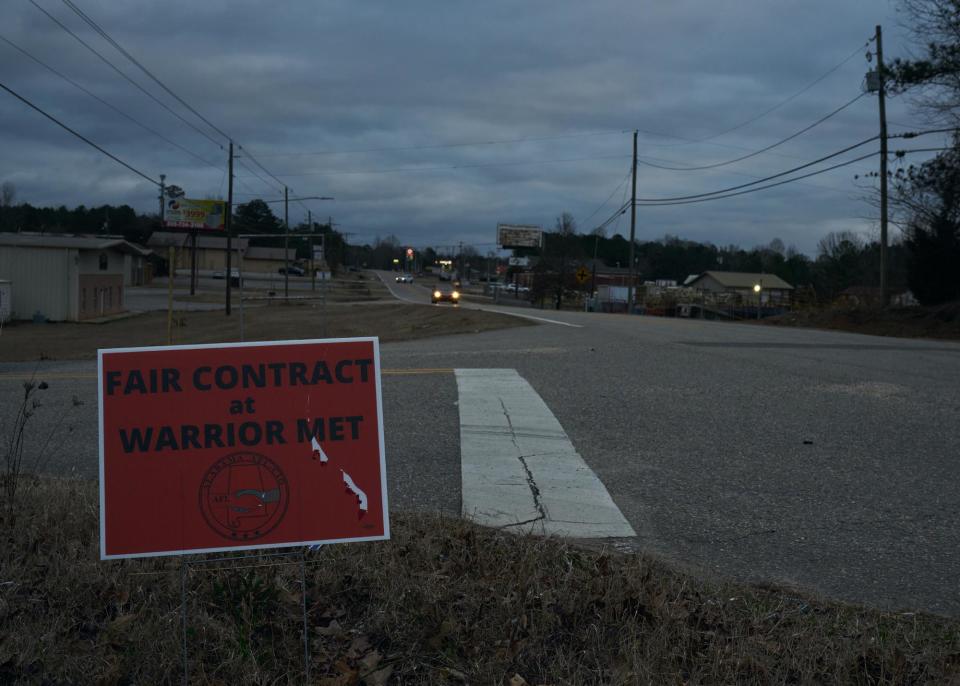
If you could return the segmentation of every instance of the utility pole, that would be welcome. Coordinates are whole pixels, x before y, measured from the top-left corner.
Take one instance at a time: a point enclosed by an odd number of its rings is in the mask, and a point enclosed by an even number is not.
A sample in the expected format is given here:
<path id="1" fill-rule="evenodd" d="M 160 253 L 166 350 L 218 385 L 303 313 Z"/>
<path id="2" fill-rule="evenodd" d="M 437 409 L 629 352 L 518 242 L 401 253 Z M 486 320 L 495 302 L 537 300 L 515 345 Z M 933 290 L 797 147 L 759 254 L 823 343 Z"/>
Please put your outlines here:
<path id="1" fill-rule="evenodd" d="M 637 146 L 638 130 L 633 131 L 633 149 L 631 211 L 631 220 L 629 254 L 629 277 L 627 307 L 627 313 L 631 315 L 634 309 L 635 289 L 635 250 L 634 246 L 635 238 L 636 214 L 636 184 L 637 162 Z"/>
<path id="2" fill-rule="evenodd" d="M 163 227 L 165 218 L 165 194 L 166 190 L 165 183 L 166 174 L 160 174 L 160 187 L 159 206 L 160 226 Z"/>
<path id="3" fill-rule="evenodd" d="M 233 142 L 229 141 L 228 166 L 228 196 L 225 211 L 224 223 L 227 239 L 226 272 L 225 312 L 228 317 L 231 313 L 231 293 L 232 271 L 232 221 L 233 187 Z"/>
<path id="4" fill-rule="evenodd" d="M 887 126 L 885 108 L 885 78 L 882 45 L 882 33 L 881 26 L 877 24 L 875 37 L 877 53 L 878 95 L 880 126 L 880 200 L 881 204 L 880 269 L 881 304 L 884 308 L 889 304 L 888 263 L 888 193 L 887 160 L 888 151 Z"/>
<path id="5" fill-rule="evenodd" d="M 596 290 L 596 264 L 598 256 L 599 233 L 595 233 L 595 247 L 593 257 L 592 267 L 591 284 L 591 297 L 594 297 Z"/>
<path id="6" fill-rule="evenodd" d="M 284 274 L 284 296 L 286 301 L 289 295 L 289 265 L 288 242 L 289 236 L 288 213 L 288 188 L 284 185 L 284 261 L 285 265 Z"/>
<path id="7" fill-rule="evenodd" d="M 309 239 L 309 264 L 311 284 L 311 292 L 316 290 L 315 268 L 314 259 L 314 240 L 312 236 Z M 308 232 L 313 234 L 312 211 L 308 209 Z"/>

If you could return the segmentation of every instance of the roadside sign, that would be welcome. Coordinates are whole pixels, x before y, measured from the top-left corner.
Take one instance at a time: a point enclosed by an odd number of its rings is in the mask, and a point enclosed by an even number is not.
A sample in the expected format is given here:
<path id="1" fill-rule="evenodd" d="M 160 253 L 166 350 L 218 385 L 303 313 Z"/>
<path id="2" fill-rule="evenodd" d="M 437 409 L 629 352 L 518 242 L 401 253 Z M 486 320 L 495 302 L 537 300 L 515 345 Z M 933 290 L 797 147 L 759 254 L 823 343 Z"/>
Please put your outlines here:
<path id="1" fill-rule="evenodd" d="M 497 242 L 499 247 L 504 249 L 513 248 L 538 248 L 542 247 L 543 237 L 543 232 L 541 227 L 532 225 L 518 225 L 499 223 L 497 229 Z"/>
<path id="2" fill-rule="evenodd" d="M 116 349 L 98 351 L 101 559 L 167 555 L 387 539 L 389 535 L 378 338 L 359 338 Z"/>
<path id="3" fill-rule="evenodd" d="M 189 199 L 181 197 L 176 197 L 165 200 L 165 209 L 163 226 L 169 228 L 224 231 L 225 225 L 224 220 L 225 214 L 225 202 L 221 200 L 199 199 Z"/>
<path id="4" fill-rule="evenodd" d="M 575 274 L 578 284 L 582 285 L 586 283 L 590 276 L 590 273 L 585 266 L 580 266 Z"/>

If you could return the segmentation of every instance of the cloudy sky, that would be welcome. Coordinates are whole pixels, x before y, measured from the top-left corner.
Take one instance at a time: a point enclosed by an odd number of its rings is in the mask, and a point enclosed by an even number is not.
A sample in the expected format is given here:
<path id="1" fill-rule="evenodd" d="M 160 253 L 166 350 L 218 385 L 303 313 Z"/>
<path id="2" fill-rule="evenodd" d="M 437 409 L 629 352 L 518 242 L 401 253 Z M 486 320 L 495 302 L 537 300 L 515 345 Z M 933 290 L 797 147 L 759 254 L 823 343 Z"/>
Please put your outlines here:
<path id="1" fill-rule="evenodd" d="M 911 49 L 894 0 L 677 0 L 671 2 L 530 0 L 432 1 L 348 0 L 118 2 L 103 0 L 6 0 L 0 30 L 0 82 L 153 179 L 165 175 L 194 198 L 226 196 L 226 133 L 239 147 L 235 200 L 282 198 L 281 181 L 297 196 L 333 196 L 335 200 L 291 204 L 290 222 L 331 215 L 354 243 L 390 234 L 415 247 L 473 243 L 481 253 L 493 249 L 497 222 L 552 225 L 560 212 L 569 211 L 585 233 L 604 221 L 628 198 L 632 130 L 639 129 L 638 198 L 684 197 L 739 185 L 804 164 L 878 134 L 877 97 L 866 94 L 812 130 L 761 155 L 713 169 L 673 171 L 660 168 L 706 166 L 740 157 L 792 135 L 861 95 L 875 25 L 883 24 L 885 57 L 903 56 Z M 776 238 L 811 254 L 824 233 L 840 230 L 876 233 L 877 221 L 863 174 L 878 167 L 874 158 L 770 190 L 704 203 L 638 208 L 637 235 L 643 240 L 672 235 L 719 244 L 759 245 Z M 127 203 L 142 211 L 155 211 L 157 187 L 84 144 L 4 91 L 0 91 L 0 180 L 16 184 L 18 201 L 39 205 Z M 75 6 L 217 130 L 183 107 L 84 21 L 69 5 Z M 908 102 L 896 97 L 887 102 L 891 133 L 923 127 Z M 806 172 L 877 150 L 873 142 Z M 629 234 L 628 215 L 608 225 L 607 234 Z M 123 113 L 93 98 L 22 52 L 23 50 Z M 100 59 L 54 21 L 51 16 L 101 54 Z"/>

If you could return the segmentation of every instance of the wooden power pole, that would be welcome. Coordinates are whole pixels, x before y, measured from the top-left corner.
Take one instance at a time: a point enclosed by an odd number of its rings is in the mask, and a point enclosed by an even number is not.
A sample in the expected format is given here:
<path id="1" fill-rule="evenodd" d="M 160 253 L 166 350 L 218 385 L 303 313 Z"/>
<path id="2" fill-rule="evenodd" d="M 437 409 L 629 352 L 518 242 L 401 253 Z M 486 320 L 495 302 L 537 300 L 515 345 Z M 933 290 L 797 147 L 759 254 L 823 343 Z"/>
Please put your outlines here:
<path id="1" fill-rule="evenodd" d="M 882 306 L 886 307 L 889 303 L 889 289 L 888 278 L 889 266 L 888 243 L 888 192 L 887 159 L 888 151 L 887 126 L 885 108 L 885 76 L 882 46 L 882 33 L 881 26 L 877 24 L 875 37 L 877 54 L 878 97 L 880 124 L 880 200 L 881 205 L 880 230 L 880 278 L 881 300 Z"/>
<path id="2" fill-rule="evenodd" d="M 633 131 L 632 182 L 631 211 L 630 243 L 629 244 L 629 277 L 627 307 L 627 314 L 632 314 L 634 309 L 636 275 L 635 274 L 635 249 L 636 205 L 636 184 L 637 162 L 637 146 L 638 130 Z"/>

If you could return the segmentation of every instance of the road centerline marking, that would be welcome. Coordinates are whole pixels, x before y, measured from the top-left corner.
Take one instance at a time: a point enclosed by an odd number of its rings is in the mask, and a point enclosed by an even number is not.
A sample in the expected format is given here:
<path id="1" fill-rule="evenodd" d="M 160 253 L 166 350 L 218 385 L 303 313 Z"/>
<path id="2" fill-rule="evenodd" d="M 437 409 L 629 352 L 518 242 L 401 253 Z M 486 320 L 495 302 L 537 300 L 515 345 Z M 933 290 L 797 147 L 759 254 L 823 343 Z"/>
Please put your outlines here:
<path id="1" fill-rule="evenodd" d="M 454 371 L 458 383 L 461 450 L 462 511 L 465 516 L 486 526 L 581 538 L 632 537 L 636 534 L 610 496 L 604 485 L 579 454 L 553 413 L 528 382 L 513 369 L 458 369 Z"/>
<path id="2" fill-rule="evenodd" d="M 37 371 L 29 373 L 9 372 L 0 373 L 0 382 L 7 381 L 23 382 L 33 380 L 37 382 L 45 380 L 92 380 L 97 378 L 96 372 L 49 372 Z M 381 369 L 381 374 L 385 376 L 399 376 L 445 374 L 450 374 L 454 373 L 454 368 L 399 368 L 389 369 Z"/>

